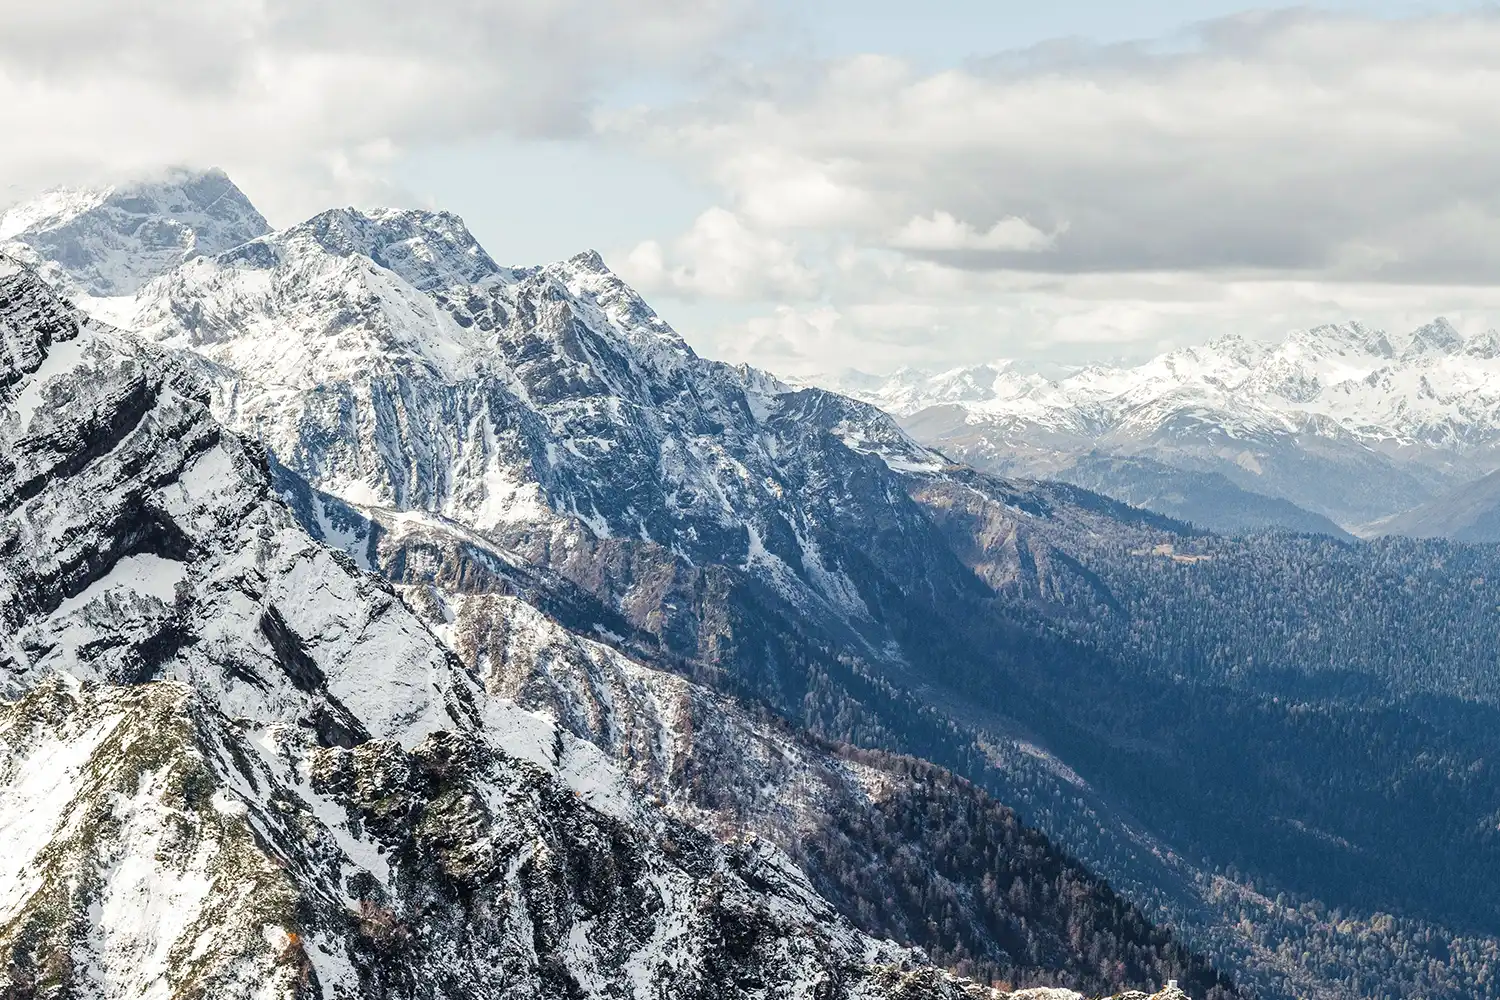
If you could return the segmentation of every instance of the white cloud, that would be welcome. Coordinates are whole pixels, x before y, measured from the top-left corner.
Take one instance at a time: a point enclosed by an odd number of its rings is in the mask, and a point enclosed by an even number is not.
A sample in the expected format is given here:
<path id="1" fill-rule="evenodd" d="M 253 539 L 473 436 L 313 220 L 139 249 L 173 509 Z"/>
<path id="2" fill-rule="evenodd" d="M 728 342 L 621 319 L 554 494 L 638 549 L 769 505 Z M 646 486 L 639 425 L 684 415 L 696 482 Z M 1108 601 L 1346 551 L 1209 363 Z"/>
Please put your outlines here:
<path id="1" fill-rule="evenodd" d="M 1253 333 L 1350 316 L 1398 327 L 1441 312 L 1483 323 L 1500 269 L 1500 101 L 1500 12 L 1387 20 L 1299 11 L 1245 15 L 1206 24 L 1186 44 L 1094 46 L 1062 42 L 929 73 L 888 54 L 825 62 L 760 62 L 673 102 L 642 79 L 703 85 L 701 70 L 763 6 L 748 0 L 439 0 L 420 5 L 388 0 L 234 0 L 195 5 L 167 0 L 60 0 L 0 5 L 0 192 L 180 164 L 225 166 L 278 223 L 347 201 L 404 200 L 390 180 L 403 153 L 501 133 L 628 145 L 680 168 L 707 188 L 702 213 L 683 234 L 641 232 L 620 269 L 653 295 L 760 310 L 760 320 L 685 332 L 732 357 L 756 346 L 788 369 L 974 360 L 1001 354 L 1134 353 L 1232 330 Z M 598 96 L 620 86 L 658 95 L 655 106 L 603 113 Z M 495 200 L 526 197 L 499 166 Z M 588 245 L 589 220 L 562 219 Z"/>
<path id="2" fill-rule="evenodd" d="M 872 354 L 869 343 L 857 335 L 837 310 L 827 306 L 804 308 L 781 304 L 768 315 L 754 317 L 712 333 L 710 339 L 715 355 L 733 363 L 747 362 L 786 374 L 811 374 L 826 370 L 825 359 L 840 357 L 879 360 L 878 352 Z"/>
<path id="3" fill-rule="evenodd" d="M 619 268 L 621 275 L 646 292 L 662 292 L 686 298 L 704 297 L 726 299 L 780 298 L 803 299 L 816 295 L 818 286 L 816 274 L 800 262 L 792 246 L 777 238 L 752 231 L 734 214 L 716 206 L 700 214 L 688 231 L 674 241 L 669 254 L 657 241 L 646 241 L 633 248 Z"/>
<path id="4" fill-rule="evenodd" d="M 861 58 L 764 79 L 759 86 L 631 121 L 632 131 L 721 186 L 727 206 L 768 227 L 833 229 L 873 247 L 897 232 L 905 250 L 969 268 L 1048 271 L 1190 270 L 1400 282 L 1474 282 L 1500 272 L 1500 190 L 1491 179 L 1500 172 L 1500 101 L 1500 12 L 1385 20 L 1300 11 L 1239 16 L 1205 25 L 1186 47 L 1053 45 L 926 75 L 889 58 Z M 958 220 L 1001 220 L 998 231 Z"/>
<path id="5" fill-rule="evenodd" d="M 222 165 L 253 189 L 269 215 L 301 214 L 327 206 L 323 192 L 378 184 L 393 150 L 502 132 L 529 136 L 579 134 L 598 92 L 617 81 L 655 79 L 696 65 L 752 13 L 748 0 L 428 0 L 422 4 L 394 0 L 224 0 L 207 4 L 167 0 L 53 0 L 0 6 L 0 191 L 116 176 L 173 164 Z"/>
<path id="6" fill-rule="evenodd" d="M 856 163 L 836 160 L 817 160 L 783 150 L 752 148 L 738 152 L 721 165 L 717 172 L 726 187 L 738 194 L 738 208 L 758 225 L 787 229 L 810 229 L 856 225 L 876 207 L 870 196 L 846 176 L 858 168 Z"/>
<path id="7" fill-rule="evenodd" d="M 998 221 L 986 231 L 978 231 L 970 223 L 959 220 L 949 213 L 939 210 L 929 217 L 914 216 L 892 236 L 889 245 L 896 248 L 920 251 L 962 251 L 966 250 L 1031 252 L 1052 248 L 1058 235 L 1044 232 L 1025 220 L 1013 216 Z"/>
<path id="8" fill-rule="evenodd" d="M 1252 338 L 1276 338 L 1290 329 L 1355 318 L 1390 331 L 1411 331 L 1442 313 L 1469 335 L 1500 325 L 1500 286 L 1442 286 L 1247 280 L 1223 281 L 1214 276 L 1156 273 L 1078 275 L 1058 278 L 1009 272 L 951 271 L 941 281 L 950 291 L 933 295 L 930 278 L 902 272 L 883 290 L 836 296 L 836 305 L 768 307 L 763 314 L 717 328 L 704 324 L 691 332 L 708 355 L 754 363 L 786 375 L 805 375 L 851 367 L 882 373 L 903 365 L 936 368 L 1009 356 L 1058 363 L 1116 360 L 1139 361 L 1166 350 L 1233 332 Z"/>

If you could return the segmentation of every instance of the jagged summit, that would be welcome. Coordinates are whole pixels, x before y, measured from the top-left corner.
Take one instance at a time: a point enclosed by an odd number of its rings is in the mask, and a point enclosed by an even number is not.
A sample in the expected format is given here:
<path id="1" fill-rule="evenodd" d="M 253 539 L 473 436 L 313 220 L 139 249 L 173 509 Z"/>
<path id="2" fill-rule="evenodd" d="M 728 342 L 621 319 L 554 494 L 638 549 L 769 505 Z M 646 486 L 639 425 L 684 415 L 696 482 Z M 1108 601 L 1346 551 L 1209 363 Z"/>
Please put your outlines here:
<path id="1" fill-rule="evenodd" d="M 1419 328 L 1413 332 L 1402 354 L 1403 360 L 1426 355 L 1452 355 L 1463 351 L 1466 346 L 1465 337 L 1445 318 L 1439 317 L 1434 321 Z"/>
<path id="2" fill-rule="evenodd" d="M 1464 354 L 1483 359 L 1492 359 L 1500 355 L 1500 331 L 1490 329 L 1470 339 L 1464 349 Z"/>
<path id="3" fill-rule="evenodd" d="M 477 284 L 502 273 L 468 230 L 462 219 L 452 213 L 405 209 L 378 209 L 367 211 L 347 208 L 326 211 L 300 224 L 258 241 L 274 248 L 302 240 L 310 240 L 326 252 L 342 257 L 361 255 L 395 272 L 419 290 L 430 291 L 460 284 Z M 226 263 L 242 258 L 252 259 L 256 249 L 247 247 L 224 257 Z"/>
<path id="4" fill-rule="evenodd" d="M 567 263 L 577 269 L 590 271 L 602 274 L 610 272 L 600 252 L 593 249 L 588 249 L 575 255 L 568 259 Z"/>
<path id="5" fill-rule="evenodd" d="M 218 362 L 250 372 L 267 383 L 303 386 L 363 369 L 373 372 L 421 368 L 459 377 L 496 364 L 495 341 L 519 320 L 535 331 L 549 325 L 566 341 L 567 316 L 590 312 L 583 325 L 609 331 L 620 352 L 659 368 L 693 356 L 686 344 L 592 249 L 553 264 L 524 267 L 498 266 L 454 213 L 413 209 L 333 209 L 275 232 L 222 170 L 175 170 L 153 180 L 100 188 L 55 190 L 0 215 L 0 247 L 32 265 L 83 307 L 111 324 L 147 334 L 159 343 L 197 348 Z"/>
<path id="6" fill-rule="evenodd" d="M 270 231 L 269 224 L 223 171 L 174 169 L 156 178 L 100 188 L 54 190 L 0 214 L 0 246 L 7 246 L 13 254 L 41 266 L 49 278 L 72 293 L 99 296 L 130 295 L 151 279 L 195 257 L 217 254 Z"/>
<path id="7" fill-rule="evenodd" d="M 1090 365 L 1053 380 L 1034 374 L 1036 391 L 1028 399 L 1060 408 L 1096 398 L 1102 392 L 1122 396 L 1144 392 L 1164 393 L 1202 384 L 1231 393 L 1269 366 L 1296 364 L 1334 372 L 1347 379 L 1360 378 L 1388 365 L 1462 353 L 1483 354 L 1495 334 L 1479 335 L 1469 342 L 1449 321 L 1441 317 L 1394 341 L 1386 332 L 1353 321 L 1290 331 L 1279 343 L 1249 340 L 1238 334 L 1225 335 L 1205 345 L 1178 349 L 1130 368 Z M 984 403 L 1005 396 L 996 386 L 1021 371 L 1013 362 L 999 361 L 941 370 L 903 368 L 883 377 L 860 372 L 840 373 L 819 377 L 822 382 L 906 416 L 935 405 Z M 1247 400 L 1254 401 L 1254 393 L 1240 393 Z"/>
<path id="8" fill-rule="evenodd" d="M 689 347 L 592 250 L 553 264 L 521 268 L 499 267 L 455 214 L 411 209 L 342 209 L 328 210 L 292 227 L 264 234 L 217 255 L 198 257 L 144 285 L 133 297 L 81 300 L 82 305 L 113 325 L 135 331 L 163 345 L 189 348 L 262 384 L 302 388 L 339 379 L 421 370 L 456 380 L 513 368 L 516 337 L 544 337 L 553 352 L 576 351 L 574 329 L 587 329 L 610 340 L 605 354 L 655 368 L 669 367 L 693 356 Z"/>

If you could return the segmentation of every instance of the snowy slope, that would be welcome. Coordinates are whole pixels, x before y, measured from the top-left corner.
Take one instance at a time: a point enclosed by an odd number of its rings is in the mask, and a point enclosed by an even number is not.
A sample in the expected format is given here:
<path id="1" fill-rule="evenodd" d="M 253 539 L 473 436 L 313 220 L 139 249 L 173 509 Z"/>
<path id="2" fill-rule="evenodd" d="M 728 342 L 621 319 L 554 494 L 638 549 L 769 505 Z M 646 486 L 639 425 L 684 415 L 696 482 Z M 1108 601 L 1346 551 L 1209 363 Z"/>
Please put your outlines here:
<path id="1" fill-rule="evenodd" d="M 450 215 L 418 212 L 344 212 L 330 213 L 164 275 L 129 301 L 91 302 L 89 308 L 183 358 L 213 388 L 212 409 L 232 426 L 266 443 L 282 466 L 314 489 L 283 483 L 308 529 L 368 567 L 406 584 L 440 583 L 463 593 L 537 593 L 571 626 L 748 694 L 770 687 L 793 692 L 810 682 L 805 658 L 818 657 L 819 669 L 844 669 L 823 650 L 857 656 L 897 676 L 910 669 L 909 593 L 957 608 L 987 589 L 1024 605 L 1082 609 L 1103 603 L 1096 581 L 1029 524 L 1027 510 L 1060 512 L 1103 501 L 1077 490 L 1020 487 L 980 584 L 947 544 L 911 490 L 949 467 L 874 407 L 820 390 L 794 388 L 760 372 L 703 360 L 593 253 L 537 268 L 495 267 Z M 1109 505 L 1076 514 L 1093 529 L 1113 530 L 1122 517 L 1154 544 L 1160 522 Z"/>
<path id="2" fill-rule="evenodd" d="M 994 995 L 913 965 L 911 953 L 864 938 L 841 921 L 769 844 L 722 845 L 688 827 L 660 819 L 648 824 L 568 789 L 552 761 L 534 761 L 475 733 L 434 733 L 410 749 L 379 739 L 348 750 L 319 748 L 300 727 L 249 728 L 220 714 L 203 692 L 177 684 L 76 687 L 57 679 L 0 708 L 0 801 L 6 806 L 0 879 L 0 988 L 15 996 L 66 986 L 69 995 L 92 997 L 244 997 L 589 996 L 813 996 L 975 998 Z M 731 948 L 722 943 L 726 931 L 743 935 Z"/>
<path id="3" fill-rule="evenodd" d="M 933 806 L 931 791 L 954 778 L 904 758 L 830 745 L 685 679 L 638 663 L 603 642 L 571 633 L 517 598 L 469 589 L 467 593 L 427 584 L 401 588 L 409 604 L 418 609 L 492 690 L 535 710 L 602 748 L 624 768 L 634 786 L 679 818 L 731 842 L 750 833 L 785 850 L 842 912 L 859 914 L 894 937 L 928 943 L 1012 983 L 1067 983 L 1094 989 L 1180 978 L 1210 992 L 1216 977 L 1201 964 L 1166 959 L 1141 947 L 1127 963 L 1091 959 L 1100 941 L 1117 941 L 1124 923 L 1110 907 L 1110 890 L 973 787 L 957 782 L 952 807 L 919 824 L 917 810 Z M 1001 822 L 980 849 L 992 860 L 987 879 L 1009 890 L 987 897 L 958 874 L 960 864 L 934 829 L 987 814 Z M 1063 919 L 1041 907 L 1019 905 L 1027 881 L 1065 884 L 1079 911 Z M 937 936 L 921 924 L 935 906 L 958 914 L 950 931 Z M 901 858 L 893 858 L 879 831 L 902 828 Z"/>
<path id="4" fill-rule="evenodd" d="M 439 583 L 457 591 L 535 594 L 571 627 L 744 695 L 774 692 L 794 705 L 839 696 L 840 684 L 878 699 L 938 664 L 961 625 L 942 616 L 996 600 L 1049 614 L 1102 611 L 1109 600 L 1094 577 L 1052 541 L 1072 531 L 1119 536 L 1121 545 L 1151 547 L 1171 526 L 1070 487 L 1008 485 L 985 515 L 982 577 L 939 528 L 942 516 L 972 487 L 880 411 L 856 401 L 701 359 L 592 253 L 538 268 L 496 267 L 451 215 L 340 210 L 175 268 L 128 297 L 95 298 L 86 307 L 172 356 L 186 377 L 205 387 L 213 414 L 267 445 L 285 471 L 311 485 L 305 491 L 278 479 L 307 529 L 365 566 L 406 584 Z"/>
<path id="5" fill-rule="evenodd" d="M 83 321 L 27 271 L 14 271 L 4 281 L 1 322 L 8 351 L 0 376 L 10 395 L 0 426 L 3 528 L 10 556 L 0 567 L 0 666 L 5 690 L 12 694 L 61 669 L 81 678 L 121 684 L 149 676 L 213 685 L 226 710 L 265 722 L 304 714 L 328 726 L 413 740 L 454 723 L 466 685 L 424 633 L 378 585 L 345 567 L 306 536 L 288 512 L 268 495 L 258 453 L 222 431 L 206 409 L 203 389 L 131 340 Z"/>
<path id="6" fill-rule="evenodd" d="M 593 253 L 537 268 L 496 267 L 453 215 L 340 210 L 185 266 L 151 282 L 132 298 L 87 302 L 97 314 L 159 346 L 190 352 L 214 391 L 213 410 L 225 423 L 264 442 L 281 462 L 318 488 L 351 504 L 427 512 L 457 522 L 577 580 L 595 574 L 600 553 L 628 539 L 645 542 L 686 566 L 727 560 L 755 568 L 771 588 L 795 605 L 827 607 L 837 619 L 868 624 L 871 616 L 827 530 L 840 517 L 839 498 L 816 484 L 891 468 L 937 468 L 942 464 L 876 411 L 818 392 L 798 392 L 761 373 L 704 361 Z M 827 451 L 829 434 L 853 445 Z"/>

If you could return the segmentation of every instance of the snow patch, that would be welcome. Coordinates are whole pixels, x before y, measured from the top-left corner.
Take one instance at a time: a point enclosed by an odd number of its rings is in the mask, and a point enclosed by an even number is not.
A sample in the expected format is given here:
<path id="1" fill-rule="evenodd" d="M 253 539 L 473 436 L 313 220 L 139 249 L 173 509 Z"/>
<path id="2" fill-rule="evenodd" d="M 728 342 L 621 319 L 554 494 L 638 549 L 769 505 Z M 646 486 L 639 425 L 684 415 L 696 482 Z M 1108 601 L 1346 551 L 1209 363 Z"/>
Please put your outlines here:
<path id="1" fill-rule="evenodd" d="M 223 815 L 236 818 L 242 818 L 248 815 L 249 809 L 245 802 L 229 794 L 222 789 L 216 789 L 211 798 L 211 804 L 215 811 Z"/>
<path id="2" fill-rule="evenodd" d="M 101 942 L 94 952 L 102 962 L 101 979 L 110 986 L 110 996 L 154 998 L 170 996 L 169 974 L 175 970 L 172 951 L 202 912 L 215 883 L 210 873 L 219 847 L 213 839 L 203 839 L 184 857 L 177 826 L 162 800 L 168 775 L 146 774 L 133 798 L 115 798 L 114 817 L 121 826 L 118 837 L 131 847 L 104 874 L 100 904 L 94 914 L 93 935 Z"/>
<path id="3" fill-rule="evenodd" d="M 112 192 L 111 188 L 95 189 L 58 189 L 46 192 L 31 201 L 12 207 L 0 215 L 0 240 L 9 240 L 28 231 L 51 228 L 61 225 L 102 204 Z"/>
<path id="4" fill-rule="evenodd" d="M 95 338 L 91 333 L 85 332 L 70 340 L 53 342 L 49 347 L 45 358 L 39 368 L 29 375 L 24 388 L 11 405 L 19 417 L 22 430 L 28 428 L 36 409 L 41 405 L 43 388 L 54 379 L 73 371 L 83 360 L 88 348 Z"/>
<path id="5" fill-rule="evenodd" d="M 1013 744 L 1018 751 L 1043 763 L 1049 771 L 1078 788 L 1086 790 L 1090 788 L 1086 780 L 1059 759 L 1041 747 L 1024 740 L 1014 740 Z"/>
<path id="6" fill-rule="evenodd" d="M 62 602 L 57 611 L 58 616 L 69 614 L 81 609 L 107 592 L 119 588 L 152 598 L 170 606 L 175 600 L 177 586 L 187 578 L 188 568 L 186 564 L 147 553 L 126 556 L 119 560 L 105 576 L 91 584 L 79 594 Z"/>
<path id="7" fill-rule="evenodd" d="M 194 501 L 200 501 L 242 487 L 242 479 L 235 466 L 232 458 L 222 445 L 217 445 L 199 455 L 183 472 L 178 480 L 188 497 Z"/>

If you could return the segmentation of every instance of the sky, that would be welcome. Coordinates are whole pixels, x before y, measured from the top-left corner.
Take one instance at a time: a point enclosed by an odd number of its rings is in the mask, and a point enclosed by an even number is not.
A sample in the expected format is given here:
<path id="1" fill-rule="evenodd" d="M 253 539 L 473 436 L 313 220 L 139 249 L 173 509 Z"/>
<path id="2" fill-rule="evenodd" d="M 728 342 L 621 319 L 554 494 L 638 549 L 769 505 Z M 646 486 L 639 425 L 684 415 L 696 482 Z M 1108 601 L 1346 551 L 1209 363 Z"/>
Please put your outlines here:
<path id="1" fill-rule="evenodd" d="M 1132 360 L 1227 333 L 1269 338 L 1294 327 L 1353 318 L 1399 330 L 1444 314 L 1471 333 L 1500 323 L 1500 9 L 1494 3 L 1338 0 L 1303 7 L 1253 7 L 1221 0 L 1057 0 L 1044 4 L 991 0 L 488 0 L 323 0 L 230 0 L 208 5 L 161 0 L 59 0 L 0 9 L 0 202 L 58 184 L 108 182 L 175 165 L 223 167 L 278 226 L 338 204 L 440 207 L 459 213 L 497 260 L 524 265 L 596 248 L 702 353 L 798 376 L 844 368 L 944 367 L 1005 357 L 1064 363 Z"/>

